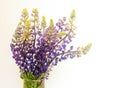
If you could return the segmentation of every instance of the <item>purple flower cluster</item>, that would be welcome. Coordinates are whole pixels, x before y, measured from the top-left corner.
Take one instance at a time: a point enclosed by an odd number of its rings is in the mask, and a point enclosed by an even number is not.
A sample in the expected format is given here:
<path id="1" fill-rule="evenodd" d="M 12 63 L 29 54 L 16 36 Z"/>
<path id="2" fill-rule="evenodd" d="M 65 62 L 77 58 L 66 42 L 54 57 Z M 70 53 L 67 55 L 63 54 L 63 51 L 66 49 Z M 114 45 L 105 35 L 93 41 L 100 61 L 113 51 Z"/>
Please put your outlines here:
<path id="1" fill-rule="evenodd" d="M 67 45 L 71 42 L 72 42 L 72 39 L 75 35 L 74 31 L 75 29 L 73 22 L 75 19 L 75 11 L 72 12 L 68 23 L 65 17 L 62 18 L 64 19 L 59 19 L 55 26 L 54 23 L 52 19 L 50 20 L 50 24 L 47 26 L 45 17 L 43 15 L 41 23 L 40 21 L 39 23 L 38 11 L 37 9 L 33 9 L 32 14 L 33 20 L 29 19 L 29 15 L 28 14 L 27 9 L 23 9 L 22 13 L 22 17 L 17 27 L 11 43 L 12 44 L 10 44 L 13 55 L 13 57 L 15 60 L 17 65 L 19 66 L 21 74 L 22 73 L 31 73 L 36 77 L 38 78 L 43 73 L 47 73 L 49 70 L 51 65 L 57 65 L 58 62 L 64 60 L 68 58 L 74 58 L 76 55 L 77 57 L 81 56 L 81 50 L 79 47 L 75 50 L 72 49 L 75 49 L 71 45 L 68 49 Z"/>

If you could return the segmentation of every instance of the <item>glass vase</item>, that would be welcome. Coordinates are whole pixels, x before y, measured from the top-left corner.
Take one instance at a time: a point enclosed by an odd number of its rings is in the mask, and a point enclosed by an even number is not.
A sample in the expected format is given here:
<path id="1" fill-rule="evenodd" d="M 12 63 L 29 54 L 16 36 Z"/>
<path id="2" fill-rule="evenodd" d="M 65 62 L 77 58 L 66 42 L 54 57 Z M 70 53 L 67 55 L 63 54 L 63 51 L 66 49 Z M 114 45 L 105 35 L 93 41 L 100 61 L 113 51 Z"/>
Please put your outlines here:
<path id="1" fill-rule="evenodd" d="M 44 79 L 38 80 L 32 80 L 24 79 L 24 81 L 23 88 L 45 88 L 44 85 Z"/>

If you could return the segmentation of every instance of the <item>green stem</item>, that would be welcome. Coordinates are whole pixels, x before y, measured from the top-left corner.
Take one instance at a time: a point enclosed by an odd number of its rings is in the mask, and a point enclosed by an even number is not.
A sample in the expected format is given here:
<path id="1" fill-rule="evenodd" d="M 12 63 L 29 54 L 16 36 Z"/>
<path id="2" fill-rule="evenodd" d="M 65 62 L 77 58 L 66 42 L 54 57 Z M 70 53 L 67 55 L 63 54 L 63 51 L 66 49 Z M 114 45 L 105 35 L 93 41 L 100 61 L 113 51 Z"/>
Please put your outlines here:
<path id="1" fill-rule="evenodd" d="M 24 79 L 24 83 L 23 88 L 44 88 L 44 79 L 38 80 L 32 80 Z"/>

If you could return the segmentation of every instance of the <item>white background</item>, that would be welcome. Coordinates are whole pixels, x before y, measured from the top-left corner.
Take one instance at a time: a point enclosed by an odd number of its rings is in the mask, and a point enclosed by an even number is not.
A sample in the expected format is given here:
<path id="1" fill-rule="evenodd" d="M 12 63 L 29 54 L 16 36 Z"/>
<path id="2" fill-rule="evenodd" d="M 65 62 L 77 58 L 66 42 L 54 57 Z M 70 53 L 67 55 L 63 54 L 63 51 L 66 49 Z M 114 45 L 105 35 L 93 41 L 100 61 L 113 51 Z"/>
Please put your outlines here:
<path id="1" fill-rule="evenodd" d="M 57 19 L 64 16 L 69 17 L 69 15 L 72 9 L 75 9 L 77 14 L 76 25 L 77 25 L 76 34 L 76 39 L 74 39 L 74 43 L 75 47 L 77 45 L 81 46 L 87 44 L 87 43 L 92 41 L 93 45 L 89 53 L 81 58 L 77 58 L 71 59 L 61 62 L 58 66 L 54 67 L 52 73 L 51 71 L 49 79 L 46 82 L 46 88 L 120 88 L 120 31 L 119 33 L 120 27 L 120 4 L 119 0 L 0 0 L 0 88 L 23 88 L 23 84 L 22 81 L 19 76 L 19 70 L 15 62 L 12 58 L 12 56 L 9 45 L 10 45 L 11 39 L 16 27 L 18 22 L 20 18 L 21 12 L 24 7 L 28 8 L 30 13 L 33 8 L 38 8 L 39 10 L 39 15 L 40 17 L 44 15 L 45 15 L 48 21 L 50 18 Z"/>

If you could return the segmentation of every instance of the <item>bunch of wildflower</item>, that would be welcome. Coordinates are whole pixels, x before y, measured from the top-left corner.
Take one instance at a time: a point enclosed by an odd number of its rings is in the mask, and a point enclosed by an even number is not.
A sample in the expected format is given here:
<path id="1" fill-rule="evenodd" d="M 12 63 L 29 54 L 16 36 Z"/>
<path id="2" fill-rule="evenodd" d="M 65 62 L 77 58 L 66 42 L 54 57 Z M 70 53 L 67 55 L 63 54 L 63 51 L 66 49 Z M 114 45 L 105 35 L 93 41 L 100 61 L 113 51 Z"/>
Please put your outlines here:
<path id="1" fill-rule="evenodd" d="M 27 9 L 23 9 L 22 13 L 22 17 L 15 31 L 15 33 L 13 36 L 13 38 L 11 44 L 11 48 L 13 55 L 14 60 L 15 58 L 16 63 L 19 67 L 23 78 L 25 77 L 29 77 L 29 75 L 31 75 L 30 78 L 33 79 L 37 79 L 42 76 L 45 77 L 47 72 L 48 73 L 49 73 L 50 67 L 58 64 L 59 61 L 64 60 L 68 58 L 74 58 L 75 56 L 79 57 L 82 55 L 87 53 L 91 46 L 91 44 L 89 44 L 86 46 L 81 48 L 79 47 L 76 49 L 75 50 L 73 46 L 70 46 L 68 49 L 67 46 L 71 41 L 72 43 L 72 39 L 75 35 L 74 31 L 76 27 L 74 26 L 75 14 L 75 10 L 73 10 L 68 21 L 67 21 L 65 17 L 61 18 L 55 25 L 52 19 L 50 21 L 49 25 L 47 26 L 46 20 L 45 16 L 43 16 L 41 22 L 39 22 L 38 10 L 37 9 L 33 9 L 32 12 L 32 19 L 30 19 L 28 13 Z"/>

